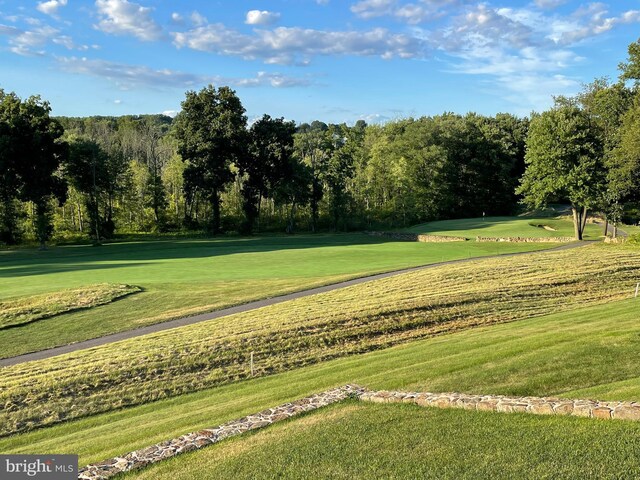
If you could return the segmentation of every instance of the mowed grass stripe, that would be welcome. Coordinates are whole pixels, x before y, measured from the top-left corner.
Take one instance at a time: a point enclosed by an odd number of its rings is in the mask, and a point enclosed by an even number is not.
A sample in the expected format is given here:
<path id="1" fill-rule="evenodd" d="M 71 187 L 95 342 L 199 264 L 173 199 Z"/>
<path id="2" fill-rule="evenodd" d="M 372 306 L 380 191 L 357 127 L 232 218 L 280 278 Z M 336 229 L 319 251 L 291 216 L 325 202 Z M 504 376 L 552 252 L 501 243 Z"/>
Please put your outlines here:
<path id="1" fill-rule="evenodd" d="M 346 383 L 358 383 L 373 389 L 400 389 L 418 391 L 455 391 L 512 395 L 563 396 L 569 398 L 581 398 L 576 389 L 600 386 L 599 400 L 640 400 L 640 367 L 636 361 L 640 353 L 638 312 L 640 301 L 629 300 L 505 324 L 493 325 L 413 342 L 387 349 L 326 362 L 275 375 L 253 379 L 94 416 L 0 439 L 0 453 L 32 453 L 52 451 L 79 453 L 81 464 L 92 463 L 150 445 L 192 431 L 220 424 L 232 419 Z M 616 383 L 626 379 L 635 382 L 636 388 L 621 395 Z M 608 394 L 607 385 L 613 386 Z"/>
<path id="2" fill-rule="evenodd" d="M 38 362 L 32 362 L 2 369 L 0 402 L 6 406 L 0 413 L 2 433 L 10 433 L 240 380 L 249 377 L 249 355 L 254 352 L 257 375 L 268 375 L 338 357 L 360 353 L 439 334 L 490 324 L 520 320 L 552 311 L 564 310 L 621 299 L 629 295 L 640 272 L 640 254 L 632 249 L 592 245 L 578 250 L 553 252 L 541 255 L 482 260 L 411 273 L 298 300 L 209 322 L 173 330 Z"/>
<path id="3" fill-rule="evenodd" d="M 484 478 L 553 479 L 608 479 L 637 478 L 640 474 L 640 424 L 629 422 L 601 422 L 590 419 L 432 409 L 411 405 L 370 405 L 348 401 L 269 427 L 254 434 L 240 436 L 210 447 L 161 462 L 141 471 L 126 474 L 121 478 L 144 480 L 236 479 L 261 479 L 342 478 L 364 479 L 379 478 L 402 479 L 480 479 Z"/>
<path id="4" fill-rule="evenodd" d="M 109 303 L 121 298 L 141 291 L 140 287 L 130 285 L 114 284 L 92 285 L 76 289 L 66 290 L 0 302 L 0 329 L 13 328 L 73 311 L 91 308 Z"/>
<path id="5" fill-rule="evenodd" d="M 511 237 L 534 238 L 557 237 L 574 237 L 574 228 L 571 220 L 561 217 L 557 218 L 543 217 L 538 218 L 522 217 L 483 217 L 473 218 L 435 221 L 418 225 L 402 230 L 407 232 L 445 236 L 459 236 L 474 240 L 477 236 L 488 237 Z M 588 239 L 596 239 L 604 235 L 604 227 L 596 224 L 588 223 L 585 228 L 584 236 Z"/>
<path id="6" fill-rule="evenodd" d="M 518 244 L 426 244 L 414 242 L 391 242 L 361 234 L 330 235 L 207 240 L 182 240 L 110 244 L 99 247 L 83 246 L 59 247 L 47 252 L 27 251 L 0 251 L 0 300 L 13 299 L 48 293 L 68 288 L 79 288 L 99 282 L 125 283 L 142 287 L 145 291 L 115 303 L 51 318 L 44 324 L 36 323 L 8 331 L 0 331 L 0 357 L 4 358 L 128 330 L 169 320 L 209 312 L 230 306 L 377 273 L 449 260 L 544 249 L 554 245 Z"/>

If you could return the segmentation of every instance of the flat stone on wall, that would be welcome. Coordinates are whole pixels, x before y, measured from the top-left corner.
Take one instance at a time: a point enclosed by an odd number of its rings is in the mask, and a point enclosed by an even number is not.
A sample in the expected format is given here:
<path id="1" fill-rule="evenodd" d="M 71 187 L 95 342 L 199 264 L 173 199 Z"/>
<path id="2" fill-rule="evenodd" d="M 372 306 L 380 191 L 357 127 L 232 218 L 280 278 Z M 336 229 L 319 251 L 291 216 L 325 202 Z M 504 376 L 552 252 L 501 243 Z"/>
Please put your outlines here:
<path id="1" fill-rule="evenodd" d="M 369 235 L 374 236 L 392 239 L 393 240 L 414 242 L 433 243 L 456 242 L 463 242 L 468 240 L 464 237 L 431 235 L 421 234 L 406 233 L 392 232 L 385 232 L 373 231 L 371 232 L 364 232 Z"/>
<path id="2" fill-rule="evenodd" d="M 534 397 L 515 397 L 488 395 L 474 395 L 458 393 L 437 393 L 390 391 L 369 391 L 353 384 L 341 387 L 288 403 L 214 427 L 186 434 L 130 453 L 81 468 L 77 477 L 81 480 L 106 480 L 116 475 L 143 467 L 183 453 L 199 449 L 245 432 L 261 428 L 285 419 L 354 397 L 364 401 L 382 403 L 411 403 L 426 407 L 451 408 L 479 411 L 506 412 L 521 412 L 543 415 L 568 415 L 601 419 L 640 420 L 640 403 L 632 402 L 580 400 Z"/>
<path id="3" fill-rule="evenodd" d="M 427 393 L 413 392 L 365 391 L 360 396 L 360 400 L 381 403 L 413 403 L 423 406 L 443 408 L 459 408 L 469 410 L 504 412 L 525 412 L 533 414 L 552 415 L 566 415 L 605 419 L 640 420 L 640 403 L 636 402 L 577 400 L 554 398 L 530 397 L 517 397 L 482 395 L 473 395 L 457 393 Z"/>
<path id="4" fill-rule="evenodd" d="M 248 431 L 264 427 L 279 421 L 341 401 L 351 396 L 357 396 L 365 390 L 353 384 L 341 387 L 288 403 L 214 427 L 186 434 L 175 439 L 166 441 L 117 457 L 98 463 L 90 465 L 80 469 L 78 478 L 82 480 L 105 480 L 122 473 L 137 469 L 180 454 L 202 448 Z"/>
<path id="5" fill-rule="evenodd" d="M 541 237 L 537 238 L 517 237 L 483 237 L 479 236 L 475 238 L 477 242 L 483 242 L 487 243 L 492 242 L 523 243 L 567 243 L 575 241 L 575 238 L 571 237 Z"/>

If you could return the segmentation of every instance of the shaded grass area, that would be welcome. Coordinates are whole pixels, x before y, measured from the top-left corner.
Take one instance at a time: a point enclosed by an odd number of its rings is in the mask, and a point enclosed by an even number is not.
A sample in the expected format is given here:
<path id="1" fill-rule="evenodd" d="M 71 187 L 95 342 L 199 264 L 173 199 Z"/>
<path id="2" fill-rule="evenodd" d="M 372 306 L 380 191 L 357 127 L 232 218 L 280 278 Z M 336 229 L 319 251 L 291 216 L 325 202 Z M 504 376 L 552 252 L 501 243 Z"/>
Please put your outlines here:
<path id="1" fill-rule="evenodd" d="M 554 218 L 485 217 L 487 218 L 477 218 L 436 221 L 422 224 L 403 230 L 407 232 L 448 236 L 460 236 L 474 240 L 476 236 L 490 237 L 513 237 L 532 238 L 555 237 L 574 237 L 574 228 L 571 220 L 562 217 Z M 603 227 L 588 223 L 585 228 L 584 239 L 596 239 L 603 236 Z"/>
<path id="2" fill-rule="evenodd" d="M 84 246 L 58 247 L 44 253 L 34 250 L 0 251 L 0 300 L 55 292 L 67 288 L 78 288 L 97 283 L 124 283 L 142 286 L 144 292 L 91 310 L 70 313 L 8 331 L 0 331 L 0 357 L 8 357 L 196 314 L 215 310 L 233 305 L 379 272 L 455 259 L 548 248 L 550 245 L 493 245 L 425 244 L 409 242 L 390 242 L 360 234 L 206 240 L 202 239 L 108 244 L 100 247 Z"/>
<path id="3" fill-rule="evenodd" d="M 141 287 L 119 284 L 98 284 L 71 290 L 67 290 L 4 301 L 0 301 L 0 330 L 23 325 L 72 311 L 86 309 L 110 303 L 115 300 L 141 291 Z"/>
<path id="4" fill-rule="evenodd" d="M 373 389 L 403 389 L 412 391 L 459 392 L 514 395 L 560 396 L 585 399 L 584 388 L 598 387 L 598 400 L 640 400 L 640 394 L 640 342 L 639 301 L 634 299 L 510 323 L 478 328 L 432 338 L 369 353 L 335 360 L 274 375 L 253 379 L 94 416 L 0 439 L 0 453 L 33 453 L 55 451 L 80 454 L 80 464 L 96 462 L 178 436 L 184 433 L 215 426 L 230 420 L 346 383 L 357 383 Z M 621 391 L 618 384 L 625 379 L 636 387 Z"/>
<path id="5" fill-rule="evenodd" d="M 251 435 L 243 435 L 213 446 L 164 461 L 142 471 L 129 473 L 118 478 L 146 480 L 176 480 L 233 478 L 238 479 L 293 479 L 312 478 L 335 479 L 480 479 L 484 478 L 553 479 L 608 479 L 637 478 L 640 474 L 640 424 L 631 422 L 605 421 L 566 417 L 546 417 L 523 414 L 503 414 L 424 408 L 413 405 L 371 405 L 349 401 L 268 428 Z"/>
<path id="6" fill-rule="evenodd" d="M 592 245 L 581 249 L 498 259 L 487 259 L 406 274 L 264 308 L 224 318 L 60 356 L 43 361 L 31 362 L 2 369 L 0 404 L 6 405 L 0 413 L 0 433 L 6 434 L 197 390 L 246 378 L 250 375 L 249 356 L 254 351 L 256 375 L 268 375 L 335 358 L 385 348 L 391 345 L 478 326 L 526 319 L 552 311 L 565 310 L 624 298 L 631 294 L 640 271 L 640 255 L 632 249 Z"/>

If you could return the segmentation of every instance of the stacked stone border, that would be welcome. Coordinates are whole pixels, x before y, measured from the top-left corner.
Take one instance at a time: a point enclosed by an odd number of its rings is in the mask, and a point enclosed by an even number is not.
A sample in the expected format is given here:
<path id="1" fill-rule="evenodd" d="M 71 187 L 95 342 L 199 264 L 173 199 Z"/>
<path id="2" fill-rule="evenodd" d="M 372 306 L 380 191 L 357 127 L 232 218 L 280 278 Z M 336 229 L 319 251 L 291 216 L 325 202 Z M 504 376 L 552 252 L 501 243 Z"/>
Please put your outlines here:
<path id="1" fill-rule="evenodd" d="M 138 469 L 163 460 L 219 442 L 225 439 L 281 421 L 346 399 L 350 397 L 357 397 L 365 391 L 361 387 L 350 385 L 345 386 L 330 390 L 272 408 L 214 427 L 186 434 L 174 439 L 166 441 L 138 450 L 129 453 L 121 457 L 115 457 L 99 463 L 89 465 L 79 470 L 78 478 L 82 480 L 105 480 L 119 474 Z"/>
<path id="2" fill-rule="evenodd" d="M 564 415 L 605 419 L 614 419 L 640 421 L 640 402 L 577 400 L 554 398 L 532 397 L 516 397 L 485 395 L 475 395 L 456 393 L 429 393 L 389 391 L 365 391 L 359 396 L 359 400 L 380 403 L 413 403 L 421 406 L 443 408 L 455 408 L 468 410 L 502 412 L 508 413 L 517 412 L 545 415 Z"/>
<path id="3" fill-rule="evenodd" d="M 523 243 L 569 243 L 575 241 L 575 237 L 534 237 L 530 238 L 526 237 L 484 237 L 478 236 L 476 238 L 476 242 L 483 242 L 487 243 L 492 242 Z"/>
<path id="4" fill-rule="evenodd" d="M 469 240 L 465 237 L 451 236 L 444 236 L 408 233 L 375 231 L 364 232 L 371 236 L 381 237 L 399 241 L 421 242 L 426 243 L 462 242 Z"/>
<path id="5" fill-rule="evenodd" d="M 376 231 L 364 232 L 371 236 L 387 238 L 392 240 L 401 241 L 432 243 L 455 242 L 464 242 L 469 240 L 465 237 L 453 236 L 445 236 L 407 233 Z M 478 242 L 488 243 L 493 242 L 522 243 L 569 243 L 576 240 L 572 237 L 534 237 L 530 238 L 526 237 L 486 237 L 478 236 L 474 240 Z"/>
<path id="6" fill-rule="evenodd" d="M 535 397 L 514 397 L 490 395 L 474 395 L 458 393 L 438 393 L 387 391 L 370 391 L 356 385 L 346 385 L 272 408 L 214 427 L 186 434 L 174 439 L 166 441 L 80 469 L 78 479 L 83 480 L 106 480 L 119 474 L 138 469 L 183 453 L 199 449 L 237 435 L 266 426 L 332 404 L 351 398 L 356 398 L 362 401 L 380 403 L 410 403 L 425 407 L 448 408 L 455 408 L 468 410 L 502 412 L 508 413 L 517 412 L 545 415 L 565 415 L 603 419 L 611 419 L 640 421 L 640 402 L 577 400 Z"/>

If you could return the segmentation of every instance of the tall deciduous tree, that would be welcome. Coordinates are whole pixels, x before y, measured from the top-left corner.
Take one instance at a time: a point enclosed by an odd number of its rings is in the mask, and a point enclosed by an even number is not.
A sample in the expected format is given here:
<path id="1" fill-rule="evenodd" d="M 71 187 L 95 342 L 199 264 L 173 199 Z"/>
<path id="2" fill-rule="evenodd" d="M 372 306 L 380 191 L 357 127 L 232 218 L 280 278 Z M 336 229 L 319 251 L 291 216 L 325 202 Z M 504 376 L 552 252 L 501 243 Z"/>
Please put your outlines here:
<path id="1" fill-rule="evenodd" d="M 611 85 L 607 78 L 599 78 L 584 87 L 583 91 L 577 96 L 577 102 L 597 127 L 603 147 L 603 156 L 606 169 L 606 187 L 603 192 L 600 208 L 606 217 L 605 228 L 605 236 L 609 230 L 609 224 L 613 223 L 613 235 L 616 236 L 617 225 L 621 220 L 624 205 L 628 192 L 626 188 L 627 180 L 627 168 L 625 155 L 618 155 L 621 151 L 619 147 L 621 138 L 620 130 L 625 114 L 633 104 L 633 93 L 622 81 Z"/>
<path id="2" fill-rule="evenodd" d="M 639 40 L 630 44 L 628 48 L 628 58 L 627 62 L 619 64 L 619 68 L 622 72 L 621 77 L 622 81 L 631 80 L 640 81 L 640 38 Z"/>
<path id="3" fill-rule="evenodd" d="M 100 213 L 100 200 L 108 186 L 110 173 L 108 169 L 107 155 L 97 142 L 84 138 L 72 137 L 70 141 L 70 152 L 68 160 L 64 163 L 64 171 L 72 186 L 84 195 L 87 212 L 89 217 L 90 231 L 95 243 L 99 243 L 101 238 L 105 236 L 105 226 L 106 220 Z"/>
<path id="4" fill-rule="evenodd" d="M 322 179 L 329 158 L 331 154 L 331 145 L 328 134 L 328 126 L 322 122 L 314 121 L 311 125 L 307 124 L 300 125 L 296 138 L 296 147 L 297 153 L 302 160 L 309 167 L 311 175 L 311 193 L 310 197 L 311 217 L 311 230 L 316 232 L 319 216 L 319 206 L 324 194 Z"/>
<path id="5" fill-rule="evenodd" d="M 14 201 L 16 195 L 19 200 L 33 203 L 35 207 L 35 225 L 36 235 L 43 249 L 52 232 L 50 202 L 55 198 L 60 202 L 64 201 L 66 189 L 65 181 L 57 174 L 61 161 L 65 160 L 68 153 L 67 144 L 61 140 L 64 130 L 58 121 L 50 117 L 50 105 L 37 96 L 33 96 L 23 101 L 13 94 L 6 95 L 0 90 L 0 123 L 4 124 L 0 129 L 2 152 L 0 156 L 1 168 L 8 181 L 13 181 L 13 185 L 4 185 L 0 190 L 10 203 Z M 15 238 L 9 228 L 4 239 L 10 241 Z M 5 225 L 11 227 L 12 223 L 10 219 Z M 13 214 L 10 208 L 8 214 Z"/>
<path id="6" fill-rule="evenodd" d="M 269 115 L 265 115 L 251 126 L 249 134 L 249 153 L 238 160 L 238 166 L 242 175 L 247 175 L 242 187 L 243 205 L 246 220 L 243 230 L 250 234 L 259 215 L 261 198 L 273 197 L 273 192 L 281 182 L 291 181 L 291 164 L 294 151 L 294 136 L 296 129 L 294 122 L 287 122 L 282 118 L 273 120 Z"/>
<path id="7" fill-rule="evenodd" d="M 184 174 L 186 191 L 189 198 L 198 190 L 207 196 L 212 208 L 212 231 L 217 234 L 220 230 L 220 216 L 221 194 L 234 177 L 231 167 L 232 163 L 236 162 L 246 153 L 246 126 L 247 120 L 243 106 L 233 90 L 227 87 L 216 88 L 210 85 L 198 92 L 190 91 L 186 93 L 186 98 L 182 103 L 182 110 L 176 118 L 175 129 L 179 153 L 187 163 Z"/>
<path id="8" fill-rule="evenodd" d="M 527 140 L 526 169 L 517 192 L 523 195 L 523 202 L 534 208 L 540 208 L 552 201 L 568 201 L 572 206 L 575 236 L 576 240 L 582 240 L 588 212 L 598 204 L 605 181 L 603 169 L 601 140 L 587 114 L 575 106 L 563 104 L 532 118 Z"/>

